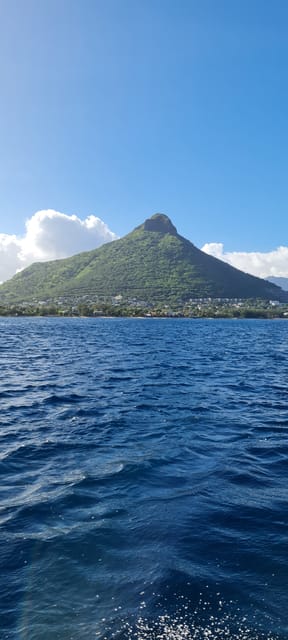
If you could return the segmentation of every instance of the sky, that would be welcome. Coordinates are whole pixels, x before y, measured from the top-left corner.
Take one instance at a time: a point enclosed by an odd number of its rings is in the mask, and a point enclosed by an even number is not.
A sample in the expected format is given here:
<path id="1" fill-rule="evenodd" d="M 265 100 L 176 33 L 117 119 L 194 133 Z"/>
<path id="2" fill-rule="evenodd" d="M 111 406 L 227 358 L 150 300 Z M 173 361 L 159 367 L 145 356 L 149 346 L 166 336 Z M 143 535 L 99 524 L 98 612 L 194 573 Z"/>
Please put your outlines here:
<path id="1" fill-rule="evenodd" d="M 0 0 L 0 282 L 35 260 L 54 259 L 94 247 L 127 233 L 157 211 L 167 214 L 181 234 L 206 251 L 256 275 L 288 275 L 288 3 L 283 0 L 141 0 Z"/>

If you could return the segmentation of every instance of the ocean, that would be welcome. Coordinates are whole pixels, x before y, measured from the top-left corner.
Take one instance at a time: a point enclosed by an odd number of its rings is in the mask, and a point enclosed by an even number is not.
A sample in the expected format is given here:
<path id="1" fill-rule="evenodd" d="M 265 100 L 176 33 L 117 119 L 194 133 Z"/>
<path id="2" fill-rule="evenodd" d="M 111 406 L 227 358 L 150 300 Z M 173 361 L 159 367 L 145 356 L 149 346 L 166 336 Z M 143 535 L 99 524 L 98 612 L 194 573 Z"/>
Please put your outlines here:
<path id="1" fill-rule="evenodd" d="M 0 398 L 0 640 L 113 640 L 288 640 L 287 460 L 288 456 L 288 325 L 286 321 L 242 320 L 52 318 L 0 318 Z"/>

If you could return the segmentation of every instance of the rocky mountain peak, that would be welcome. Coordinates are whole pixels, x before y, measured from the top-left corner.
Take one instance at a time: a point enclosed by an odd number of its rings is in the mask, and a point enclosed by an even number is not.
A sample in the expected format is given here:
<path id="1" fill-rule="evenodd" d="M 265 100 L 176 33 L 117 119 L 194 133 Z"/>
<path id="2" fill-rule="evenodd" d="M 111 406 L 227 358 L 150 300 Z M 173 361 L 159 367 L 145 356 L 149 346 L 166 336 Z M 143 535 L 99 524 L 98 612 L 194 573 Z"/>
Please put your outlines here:
<path id="1" fill-rule="evenodd" d="M 163 233 L 167 233 L 173 235 L 177 235 L 177 230 L 167 215 L 159 213 L 157 213 L 145 221 L 143 227 L 145 231 L 154 231 Z"/>

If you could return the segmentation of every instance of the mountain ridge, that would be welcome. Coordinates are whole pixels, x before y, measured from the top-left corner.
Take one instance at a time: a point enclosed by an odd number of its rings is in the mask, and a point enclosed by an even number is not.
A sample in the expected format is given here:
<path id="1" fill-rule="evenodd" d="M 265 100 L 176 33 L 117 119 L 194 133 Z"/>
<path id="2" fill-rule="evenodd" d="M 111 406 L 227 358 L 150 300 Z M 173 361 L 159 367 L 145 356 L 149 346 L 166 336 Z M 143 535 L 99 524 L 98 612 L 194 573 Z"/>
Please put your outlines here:
<path id="1" fill-rule="evenodd" d="M 266 278 L 268 281 L 280 287 L 285 291 L 288 291 L 288 278 L 286 277 L 278 276 L 270 276 Z"/>
<path id="2" fill-rule="evenodd" d="M 167 215 L 158 213 L 150 217 L 124 237 L 105 244 L 94 250 L 77 254 L 69 258 L 33 264 L 0 286 L 0 300 L 6 302 L 48 299 L 82 297 L 87 296 L 91 299 L 103 299 L 119 295 L 126 299 L 132 298 L 142 300 L 146 303 L 165 302 L 184 302 L 192 298 L 260 298 L 284 301 L 288 301 L 288 295 L 274 284 L 243 272 L 220 260 L 203 252 L 187 239 L 178 234 L 177 230 Z"/>

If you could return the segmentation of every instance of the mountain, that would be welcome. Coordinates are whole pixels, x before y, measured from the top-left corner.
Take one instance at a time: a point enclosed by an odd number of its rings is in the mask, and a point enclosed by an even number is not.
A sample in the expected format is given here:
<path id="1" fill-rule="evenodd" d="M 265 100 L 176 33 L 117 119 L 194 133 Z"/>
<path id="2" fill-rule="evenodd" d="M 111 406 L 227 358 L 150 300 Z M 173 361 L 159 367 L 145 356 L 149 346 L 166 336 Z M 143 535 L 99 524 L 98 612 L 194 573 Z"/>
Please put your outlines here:
<path id="1" fill-rule="evenodd" d="M 69 258 L 43 263 L 35 263 L 16 275 L 0 287 L 0 301 L 8 302 L 56 299 L 62 297 L 73 299 L 86 296 L 91 300 L 108 299 L 112 296 L 122 295 L 125 300 L 134 298 L 146 302 L 176 303 L 199 297 L 226 298 L 261 298 L 275 300 L 288 300 L 288 295 L 275 285 L 240 271 L 214 257 L 208 255 L 197 248 L 188 240 L 178 234 L 176 229 L 168 217 L 162 214 L 155 214 L 126 236 L 93 250 Z"/>
<path id="2" fill-rule="evenodd" d="M 270 276 L 266 279 L 270 282 L 280 287 L 285 291 L 288 291 L 288 278 L 282 277 L 276 277 Z"/>

